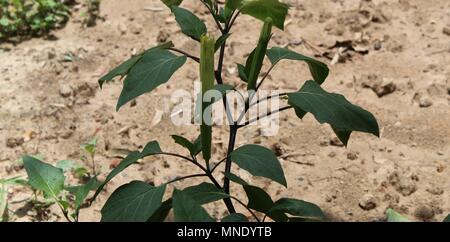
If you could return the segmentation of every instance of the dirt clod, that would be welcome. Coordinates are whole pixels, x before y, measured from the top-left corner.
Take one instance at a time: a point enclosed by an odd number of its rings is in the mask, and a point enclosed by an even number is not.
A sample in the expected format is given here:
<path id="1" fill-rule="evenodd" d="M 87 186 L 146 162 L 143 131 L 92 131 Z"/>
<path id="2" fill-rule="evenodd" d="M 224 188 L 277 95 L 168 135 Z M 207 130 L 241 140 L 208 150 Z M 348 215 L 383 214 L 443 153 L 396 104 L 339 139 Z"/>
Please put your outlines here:
<path id="1" fill-rule="evenodd" d="M 376 198 L 371 194 L 366 194 L 360 199 L 359 204 L 360 208 L 367 211 L 375 209 L 377 207 Z"/>

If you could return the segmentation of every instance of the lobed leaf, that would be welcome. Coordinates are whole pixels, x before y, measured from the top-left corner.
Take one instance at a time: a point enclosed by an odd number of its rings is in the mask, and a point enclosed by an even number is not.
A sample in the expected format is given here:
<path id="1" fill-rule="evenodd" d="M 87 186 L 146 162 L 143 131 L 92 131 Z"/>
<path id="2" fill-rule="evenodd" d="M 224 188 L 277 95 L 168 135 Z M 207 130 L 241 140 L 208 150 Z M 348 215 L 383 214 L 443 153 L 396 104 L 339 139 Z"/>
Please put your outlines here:
<path id="1" fill-rule="evenodd" d="M 179 6 L 182 2 L 184 0 L 162 0 L 162 1 L 166 6 L 170 7 L 175 6 Z"/>
<path id="2" fill-rule="evenodd" d="M 288 11 L 290 6 L 277 0 L 228 0 L 226 4 L 226 8 L 233 10 L 238 9 L 244 14 L 246 14 L 256 18 L 262 21 L 264 21 L 269 17 L 273 19 L 273 25 L 284 31 L 284 25 Z"/>
<path id="3" fill-rule="evenodd" d="M 284 48 L 276 47 L 267 50 L 267 55 L 272 64 L 275 65 L 282 60 L 290 60 L 303 61 L 307 63 L 314 80 L 321 85 L 325 81 L 329 74 L 329 70 L 326 64 L 314 59 L 297 53 L 288 49 Z"/>
<path id="4" fill-rule="evenodd" d="M 338 135 L 344 142 L 348 141 L 351 132 L 356 131 L 370 133 L 379 137 L 379 126 L 374 116 L 369 112 L 359 107 L 352 104 L 346 100 L 344 96 L 337 94 L 329 93 L 322 89 L 318 83 L 313 81 L 307 81 L 300 91 L 288 95 L 289 99 L 289 104 L 296 108 L 313 114 L 320 123 L 326 123 L 330 124 Z"/>

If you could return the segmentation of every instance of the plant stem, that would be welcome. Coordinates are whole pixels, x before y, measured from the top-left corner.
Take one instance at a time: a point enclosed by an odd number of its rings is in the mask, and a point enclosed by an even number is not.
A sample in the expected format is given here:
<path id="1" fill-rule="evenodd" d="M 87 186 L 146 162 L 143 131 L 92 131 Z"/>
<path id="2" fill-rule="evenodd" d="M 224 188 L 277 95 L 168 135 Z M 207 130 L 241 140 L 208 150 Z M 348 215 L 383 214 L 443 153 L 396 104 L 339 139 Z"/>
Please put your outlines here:
<path id="1" fill-rule="evenodd" d="M 173 180 L 166 183 L 166 184 L 170 184 L 173 183 L 187 179 L 198 177 L 204 177 L 208 175 L 206 174 L 194 174 L 196 175 L 191 175 L 177 178 Z"/>
<path id="2" fill-rule="evenodd" d="M 247 126 L 262 119 L 270 116 L 274 114 L 279 113 L 283 111 L 288 110 L 294 108 L 291 106 L 288 106 L 281 108 L 277 110 L 269 112 L 268 113 L 251 120 L 247 121 L 245 124 L 237 126 L 239 127 L 239 128 Z"/>
<path id="3" fill-rule="evenodd" d="M 175 48 L 171 47 L 173 48 L 168 48 L 168 50 L 169 50 L 180 53 L 193 60 L 198 63 L 200 63 L 200 58 L 199 58 L 188 53 L 182 50 Z"/>
<path id="4" fill-rule="evenodd" d="M 253 217 L 254 217 L 257 222 L 261 222 L 260 220 L 254 212 L 244 203 L 237 198 L 233 196 L 229 196 L 236 201 L 248 210 Z"/>
<path id="5" fill-rule="evenodd" d="M 226 160 L 225 169 L 225 173 L 230 173 L 231 171 L 232 165 L 232 161 L 230 156 L 234 149 L 236 140 L 237 132 L 238 131 L 237 126 L 233 125 L 231 126 L 230 127 L 230 134 Z M 230 194 L 230 182 L 229 178 L 225 177 L 224 179 L 224 183 L 223 188 L 225 193 Z M 230 213 L 235 213 L 235 209 L 231 201 L 231 199 L 226 200 L 224 199 L 226 205 Z"/>

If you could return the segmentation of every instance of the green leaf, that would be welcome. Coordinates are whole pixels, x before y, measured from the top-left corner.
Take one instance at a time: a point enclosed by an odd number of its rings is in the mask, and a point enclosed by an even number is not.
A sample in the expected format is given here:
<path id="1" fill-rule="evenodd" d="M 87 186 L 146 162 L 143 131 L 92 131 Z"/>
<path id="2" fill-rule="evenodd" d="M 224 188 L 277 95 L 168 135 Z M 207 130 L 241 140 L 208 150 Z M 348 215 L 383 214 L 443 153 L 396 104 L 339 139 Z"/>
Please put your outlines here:
<path id="1" fill-rule="evenodd" d="M 294 216 L 296 221 L 300 219 L 304 221 L 323 221 L 325 218 L 325 216 L 321 209 L 316 205 L 305 201 L 294 199 L 282 198 L 276 202 L 273 206 L 267 213 L 268 216 L 272 218 L 272 215 L 282 213 L 288 214 Z M 275 218 L 274 219 L 275 221 L 279 221 Z M 290 219 L 293 220 L 295 219 Z"/>
<path id="2" fill-rule="evenodd" d="M 172 135 L 171 137 L 175 142 L 176 143 L 184 147 L 189 150 L 189 151 L 192 156 L 196 156 L 201 150 L 201 146 L 199 147 L 198 143 L 196 144 L 193 143 L 187 139 L 181 136 L 176 135 Z M 197 141 L 200 142 L 202 141 L 198 141 L 198 138 Z"/>
<path id="3" fill-rule="evenodd" d="M 244 14 L 249 15 L 263 21 L 270 17 L 273 21 L 273 25 L 277 27 L 282 30 L 284 30 L 284 25 L 287 14 L 289 9 L 289 5 L 282 3 L 278 0 L 241 0 L 239 7 L 240 11 Z M 234 3 L 233 6 L 239 3 Z"/>
<path id="4" fill-rule="evenodd" d="M 105 204 L 101 211 L 102 217 L 102 222 L 145 222 L 155 213 L 162 204 L 162 200 L 166 187 L 165 185 L 158 187 L 154 187 L 146 183 L 139 181 L 134 181 L 130 183 L 119 187 L 110 197 Z"/>
<path id="5" fill-rule="evenodd" d="M 54 167 L 39 160 L 29 156 L 24 156 L 23 160 L 26 171 L 28 175 L 29 183 L 34 189 L 41 191 L 48 195 L 57 200 L 60 193 L 63 190 L 64 186 L 65 177 L 62 169 Z"/>
<path id="6" fill-rule="evenodd" d="M 246 67 L 245 66 L 241 64 L 237 64 L 238 72 L 240 79 L 245 82 L 248 82 L 248 75 L 246 69 Z"/>
<path id="7" fill-rule="evenodd" d="M 445 222 L 450 222 L 450 214 L 442 221 Z"/>
<path id="8" fill-rule="evenodd" d="M 145 52 L 141 59 L 132 67 L 124 81 L 124 86 L 117 105 L 117 110 L 119 110 L 123 105 L 145 93 L 150 92 L 160 85 L 167 82 L 177 70 L 183 66 L 187 59 L 187 56 L 178 56 L 171 53 L 170 51 L 162 49 L 152 49 L 146 52 Z"/>
<path id="9" fill-rule="evenodd" d="M 84 150 L 91 155 L 94 155 L 96 151 L 97 141 L 97 139 L 95 138 L 93 139 L 86 144 L 84 144 L 80 147 Z"/>
<path id="10" fill-rule="evenodd" d="M 142 158 L 153 155 L 157 154 L 162 153 L 162 151 L 158 142 L 156 141 L 151 141 L 145 146 L 141 154 Z"/>
<path id="11" fill-rule="evenodd" d="M 230 196 L 226 194 L 221 190 L 219 189 L 214 185 L 210 183 L 201 183 L 200 185 L 189 187 L 183 190 L 183 192 L 187 193 L 188 195 L 198 203 L 202 205 L 205 204 L 213 202 L 229 197 Z"/>
<path id="12" fill-rule="evenodd" d="M 226 3 L 225 7 L 231 10 L 235 10 L 239 8 L 241 6 L 242 0 L 227 0 Z"/>
<path id="13" fill-rule="evenodd" d="M 182 2 L 184 0 L 162 0 L 162 1 L 165 5 L 169 7 L 174 6 L 179 6 Z"/>
<path id="14" fill-rule="evenodd" d="M 269 194 L 259 187 L 248 185 L 243 186 L 243 187 L 247 195 L 249 201 L 247 206 L 250 208 L 255 210 L 259 212 L 265 213 L 270 209 L 271 209 L 274 204 L 274 203 Z"/>
<path id="15" fill-rule="evenodd" d="M 237 149 L 231 154 L 231 158 L 238 166 L 256 176 L 260 176 L 268 178 L 273 180 L 286 187 L 287 187 L 287 184 L 282 167 L 275 154 L 270 150 L 264 147 L 256 145 L 246 145 Z"/>
<path id="16" fill-rule="evenodd" d="M 234 213 L 225 217 L 220 221 L 226 223 L 243 222 L 249 222 L 248 218 L 244 215 L 239 213 Z"/>
<path id="17" fill-rule="evenodd" d="M 299 92 L 289 94 L 289 104 L 300 109 L 313 114 L 320 123 L 329 123 L 333 128 L 339 132 L 344 132 L 359 131 L 373 134 L 379 137 L 379 126 L 374 116 L 369 112 L 359 107 L 352 104 L 346 100 L 344 96 L 337 94 L 329 93 L 322 89 L 318 83 L 313 81 L 307 81 Z"/>
<path id="18" fill-rule="evenodd" d="M 180 7 L 175 6 L 171 6 L 171 9 L 175 16 L 177 22 L 181 28 L 182 32 L 193 39 L 197 41 L 200 41 L 201 36 L 207 33 L 207 28 L 205 24 L 198 17 L 188 10 Z"/>
<path id="19" fill-rule="evenodd" d="M 386 212 L 387 218 L 387 222 L 411 222 L 411 221 L 402 215 L 398 213 L 392 209 L 389 208 Z"/>
<path id="20" fill-rule="evenodd" d="M 123 160 L 122 160 L 120 164 L 109 173 L 105 180 L 98 188 L 96 192 L 91 200 L 94 201 L 106 185 L 108 183 L 116 176 L 127 168 L 131 165 L 135 163 L 140 159 L 142 158 L 141 153 L 136 151 L 131 153 Z"/>
<path id="21" fill-rule="evenodd" d="M 113 80 L 115 77 L 120 76 L 122 77 L 128 74 L 131 69 L 138 63 L 146 52 L 153 49 L 166 49 L 170 48 L 174 46 L 172 42 L 168 42 L 152 48 L 141 53 L 129 59 L 115 68 L 104 76 L 99 79 L 99 84 L 101 88 L 105 82 Z"/>
<path id="22" fill-rule="evenodd" d="M 229 92 L 235 89 L 233 86 L 226 84 L 217 84 L 219 85 L 215 85 L 212 90 L 214 90 L 220 93 L 221 98 L 217 99 L 214 98 L 212 101 L 212 103 L 219 102 L 217 101 L 222 101 L 224 96 L 226 96 L 228 92 Z"/>
<path id="23" fill-rule="evenodd" d="M 75 200 L 74 207 L 77 213 L 85 201 L 90 191 L 95 190 L 99 185 L 99 181 L 95 178 L 91 178 L 88 183 L 85 184 L 80 186 L 70 187 L 66 188 L 68 191 L 75 195 Z"/>
<path id="24" fill-rule="evenodd" d="M 175 189 L 172 199 L 173 199 L 172 204 L 175 218 L 175 222 L 212 222 L 214 221 L 205 210 L 195 199 L 191 197 L 189 193 L 180 191 Z"/>
<path id="25" fill-rule="evenodd" d="M 231 35 L 232 34 L 228 33 L 223 35 L 218 38 L 215 44 L 215 51 L 218 51 L 221 47 Z"/>
<path id="26" fill-rule="evenodd" d="M 7 185 L 3 183 L 0 182 L 0 222 L 6 222 L 7 220 L 8 211 L 7 196 Z"/>
<path id="27" fill-rule="evenodd" d="M 238 176 L 234 174 L 230 173 L 224 173 L 225 177 L 227 177 L 229 180 L 234 182 L 238 184 L 243 186 L 248 185 L 250 185 L 247 182 Z"/>
<path id="28" fill-rule="evenodd" d="M 288 60 L 303 61 L 307 63 L 314 80 L 321 85 L 325 81 L 329 74 L 329 70 L 326 64 L 314 59 L 297 53 L 285 48 L 274 47 L 266 51 L 267 55 L 273 65 L 275 65 L 282 60 Z"/>
<path id="29" fill-rule="evenodd" d="M 167 217 L 169 213 L 172 208 L 172 198 L 170 198 L 162 203 L 162 204 L 154 213 L 148 220 L 147 222 L 164 222 Z"/>
<path id="30" fill-rule="evenodd" d="M 346 146 L 348 145 L 348 142 L 352 133 L 351 131 L 341 130 L 332 126 L 332 128 L 334 132 L 341 142 Z"/>

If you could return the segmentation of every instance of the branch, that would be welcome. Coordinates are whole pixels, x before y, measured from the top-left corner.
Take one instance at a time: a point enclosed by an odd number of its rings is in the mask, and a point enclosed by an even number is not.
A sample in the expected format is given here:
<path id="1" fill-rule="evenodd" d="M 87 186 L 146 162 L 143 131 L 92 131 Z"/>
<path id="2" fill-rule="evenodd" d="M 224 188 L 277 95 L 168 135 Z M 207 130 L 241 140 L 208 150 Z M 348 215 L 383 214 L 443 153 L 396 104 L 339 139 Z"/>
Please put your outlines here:
<path id="1" fill-rule="evenodd" d="M 218 20 L 217 21 L 216 14 L 214 12 L 206 2 L 202 1 L 201 1 L 203 4 L 209 11 L 213 17 L 214 20 L 217 26 L 222 33 L 222 34 L 226 32 L 225 31 L 224 29 Z"/>
<path id="2" fill-rule="evenodd" d="M 257 92 L 263 83 L 269 75 L 272 70 L 274 69 L 275 65 L 271 65 L 271 66 L 265 74 L 258 85 L 256 89 L 256 93 Z"/>
<path id="3" fill-rule="evenodd" d="M 168 48 L 168 50 L 174 51 L 182 54 L 198 63 L 200 62 L 200 58 L 199 58 L 188 53 L 182 50 L 175 48 L 171 47 L 173 48 Z"/>
<path id="4" fill-rule="evenodd" d="M 173 183 L 187 179 L 198 177 L 204 177 L 208 175 L 206 174 L 194 174 L 196 175 L 191 175 L 177 178 L 173 180 L 166 183 L 166 184 L 170 184 Z"/>
<path id="5" fill-rule="evenodd" d="M 278 110 L 272 111 L 268 113 L 251 120 L 248 121 L 244 124 L 239 126 L 239 128 L 241 128 L 249 125 L 262 119 L 270 116 L 274 114 L 279 113 L 286 110 L 294 108 L 291 106 L 287 106 L 282 108 L 281 108 Z"/>
<path id="6" fill-rule="evenodd" d="M 288 93 L 279 93 L 281 94 L 277 94 L 270 96 L 268 96 L 258 100 L 254 103 L 252 103 L 248 105 L 246 105 L 246 109 L 242 112 L 236 123 L 239 124 L 245 116 L 250 109 L 254 106 L 259 104 L 265 101 L 267 101 L 274 98 L 288 95 Z"/>
<path id="7" fill-rule="evenodd" d="M 257 222 L 261 222 L 254 212 L 244 203 L 237 198 L 233 196 L 229 196 L 236 201 L 248 210 L 251 214 L 256 220 Z"/>

